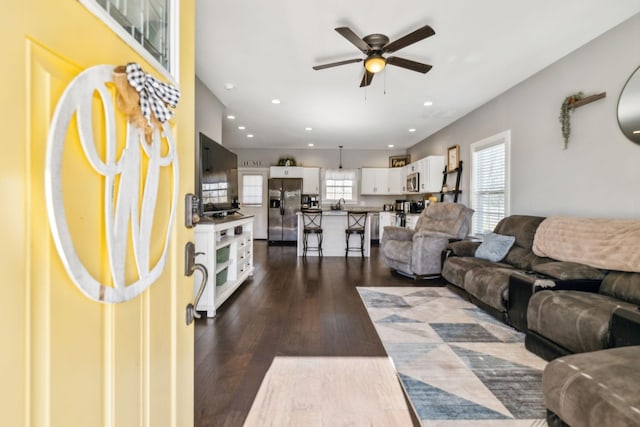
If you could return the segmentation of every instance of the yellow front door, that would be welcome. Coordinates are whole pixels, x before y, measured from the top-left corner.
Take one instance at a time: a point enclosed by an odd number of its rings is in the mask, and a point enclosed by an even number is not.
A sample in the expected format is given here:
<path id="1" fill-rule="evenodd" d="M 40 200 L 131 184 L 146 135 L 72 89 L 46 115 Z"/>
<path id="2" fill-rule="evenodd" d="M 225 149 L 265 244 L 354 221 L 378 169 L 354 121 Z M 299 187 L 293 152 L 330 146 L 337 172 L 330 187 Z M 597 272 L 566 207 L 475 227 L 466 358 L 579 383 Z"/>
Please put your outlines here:
<path id="1" fill-rule="evenodd" d="M 82 71 L 95 65 L 137 63 L 163 81 L 164 77 L 76 0 L 7 0 L 2 3 L 0 32 L 3 42 L 1 86 L 4 99 L 0 106 L 2 133 L 0 161 L 0 199 L 2 203 L 0 261 L 3 282 L 0 300 L 0 360 L 2 368 L 0 426 L 188 426 L 193 424 L 193 326 L 185 326 L 185 307 L 193 298 L 193 281 L 183 275 L 183 248 L 194 234 L 183 226 L 182 209 L 178 208 L 170 239 L 167 263 L 161 275 L 150 288 L 125 303 L 105 304 L 88 299 L 71 280 L 56 249 L 50 228 L 45 197 L 45 158 L 47 137 L 55 107 L 66 86 Z M 64 198 L 76 249 L 94 277 L 104 283 L 111 281 L 104 233 L 104 194 L 96 191 L 81 164 L 87 161 L 75 144 L 78 138 L 70 131 L 63 164 Z M 194 93 L 193 27 L 194 21 L 194 0 L 180 0 L 180 77 L 178 83 L 182 96 L 171 125 L 176 139 L 179 162 L 179 200 L 193 189 Z M 171 178 L 160 176 L 159 201 L 170 199 Z M 168 223 L 169 210 L 157 210 L 160 223 Z M 94 119 L 95 130 L 103 127 L 98 117 Z M 152 257 L 158 257 L 158 247 L 152 247 Z M 156 245 L 163 246 L 161 236 Z"/>

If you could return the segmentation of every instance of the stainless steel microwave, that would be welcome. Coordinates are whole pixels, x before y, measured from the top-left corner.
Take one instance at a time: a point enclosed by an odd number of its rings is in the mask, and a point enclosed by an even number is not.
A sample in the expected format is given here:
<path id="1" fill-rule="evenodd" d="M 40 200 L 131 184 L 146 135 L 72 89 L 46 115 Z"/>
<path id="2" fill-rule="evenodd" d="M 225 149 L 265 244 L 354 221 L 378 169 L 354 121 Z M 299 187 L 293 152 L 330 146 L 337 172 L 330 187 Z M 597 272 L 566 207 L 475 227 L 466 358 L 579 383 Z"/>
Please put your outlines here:
<path id="1" fill-rule="evenodd" d="M 418 192 L 419 190 L 419 172 L 415 172 L 407 175 L 406 184 L 406 191 L 409 192 Z"/>

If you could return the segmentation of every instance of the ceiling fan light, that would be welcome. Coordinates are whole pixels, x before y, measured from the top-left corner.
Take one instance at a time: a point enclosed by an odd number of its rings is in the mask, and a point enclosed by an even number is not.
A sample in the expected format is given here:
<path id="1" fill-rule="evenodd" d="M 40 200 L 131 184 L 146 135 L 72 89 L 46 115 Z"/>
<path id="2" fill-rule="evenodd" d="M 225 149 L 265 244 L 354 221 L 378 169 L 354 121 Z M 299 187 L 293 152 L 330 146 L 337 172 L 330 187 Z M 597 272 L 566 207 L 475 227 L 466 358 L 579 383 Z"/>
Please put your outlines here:
<path id="1" fill-rule="evenodd" d="M 382 56 L 378 55 L 372 55 L 366 59 L 364 65 L 366 70 L 371 73 L 376 73 L 380 72 L 384 68 L 386 64 L 386 60 Z"/>

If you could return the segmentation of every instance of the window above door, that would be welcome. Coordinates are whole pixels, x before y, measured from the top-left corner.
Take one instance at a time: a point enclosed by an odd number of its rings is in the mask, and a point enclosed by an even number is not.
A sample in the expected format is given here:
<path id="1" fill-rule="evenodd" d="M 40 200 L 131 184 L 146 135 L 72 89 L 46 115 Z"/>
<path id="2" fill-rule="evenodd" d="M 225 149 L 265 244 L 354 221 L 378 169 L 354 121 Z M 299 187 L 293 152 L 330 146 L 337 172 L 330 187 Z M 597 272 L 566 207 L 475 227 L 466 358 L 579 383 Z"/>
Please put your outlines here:
<path id="1" fill-rule="evenodd" d="M 175 83 L 178 81 L 178 55 L 177 0 L 78 0 L 108 26 L 122 39 L 148 61 L 156 66 L 168 78 Z"/>

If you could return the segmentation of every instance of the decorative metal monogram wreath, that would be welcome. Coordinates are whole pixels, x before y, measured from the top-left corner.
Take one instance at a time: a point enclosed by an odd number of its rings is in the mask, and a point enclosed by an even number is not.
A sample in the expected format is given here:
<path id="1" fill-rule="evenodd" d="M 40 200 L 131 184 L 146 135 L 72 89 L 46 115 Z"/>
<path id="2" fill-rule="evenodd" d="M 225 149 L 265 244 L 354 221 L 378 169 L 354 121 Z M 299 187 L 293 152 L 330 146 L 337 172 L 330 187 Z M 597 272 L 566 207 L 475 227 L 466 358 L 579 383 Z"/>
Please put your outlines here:
<path id="1" fill-rule="evenodd" d="M 168 122 L 179 100 L 180 92 L 171 85 L 161 82 L 143 71 L 138 64 L 130 63 L 125 66 L 100 65 L 89 68 L 80 74 L 67 86 L 56 107 L 48 136 L 45 172 L 45 190 L 48 216 L 55 245 L 67 272 L 78 288 L 88 297 L 96 301 L 114 303 L 130 300 L 156 281 L 164 269 L 178 198 L 178 161 L 175 142 Z M 110 283 L 102 283 L 88 271 L 77 251 L 70 231 L 63 197 L 62 166 L 67 134 L 73 129 L 70 125 L 74 119 L 82 150 L 92 169 L 104 178 L 104 236 L 95 236 L 95 244 L 101 246 L 106 241 L 110 271 Z M 152 232 L 160 182 L 160 173 L 163 168 L 172 168 L 172 199 L 169 219 L 159 259 L 152 266 L 151 253 Z M 110 89 L 114 84 L 117 90 L 116 103 L 128 119 L 125 135 L 117 135 L 116 114 Z M 128 242 L 132 242 L 137 278 L 129 283 L 126 279 Z M 103 113 L 105 135 L 95 135 L 94 117 Z M 97 93 L 102 109 L 96 108 L 95 97 Z M 124 148 L 118 151 L 118 142 L 124 138 Z M 99 140 L 103 147 L 99 153 L 97 146 Z"/>

